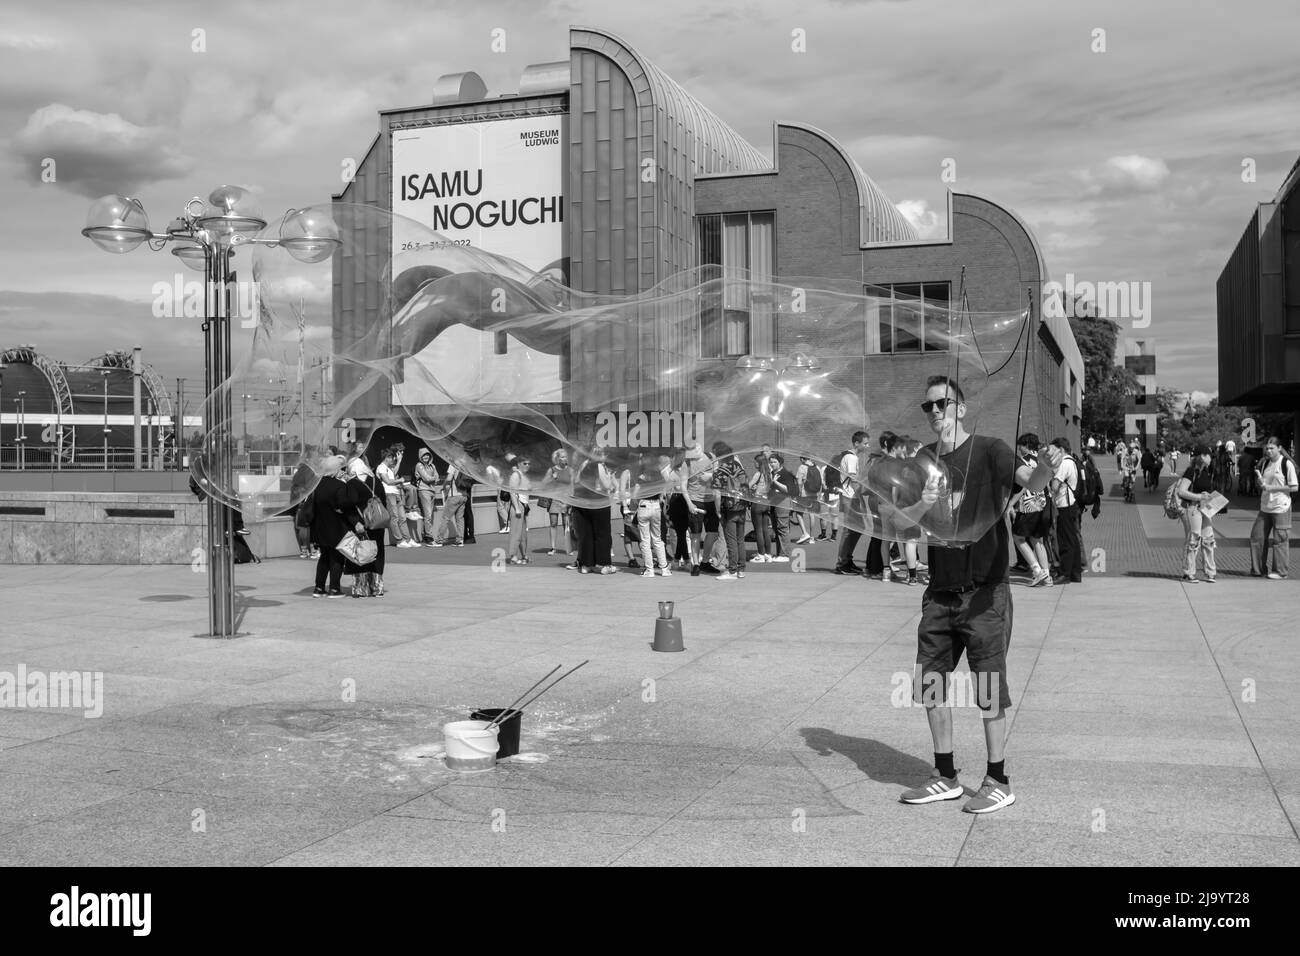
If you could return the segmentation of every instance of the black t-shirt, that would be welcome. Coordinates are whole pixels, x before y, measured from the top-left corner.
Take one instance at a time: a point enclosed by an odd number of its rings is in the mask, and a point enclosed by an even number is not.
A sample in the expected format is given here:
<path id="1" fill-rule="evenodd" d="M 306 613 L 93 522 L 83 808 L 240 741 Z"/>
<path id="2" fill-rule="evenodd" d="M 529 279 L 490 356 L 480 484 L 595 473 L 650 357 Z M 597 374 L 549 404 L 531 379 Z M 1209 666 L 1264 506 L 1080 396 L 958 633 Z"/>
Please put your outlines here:
<path id="1" fill-rule="evenodd" d="M 953 540 L 970 535 L 970 529 L 987 526 L 988 530 L 972 544 L 954 547 L 931 546 L 930 555 L 930 588 L 938 590 L 1002 583 L 1008 581 L 1009 561 L 1009 541 L 1006 523 L 1002 517 L 1015 483 L 1016 458 L 1010 446 L 1002 440 L 973 434 L 954 451 L 939 457 L 949 475 L 948 498 L 941 497 L 929 514 L 926 524 L 934 531 Z M 935 457 L 937 445 L 928 445 L 918 456 Z"/>
<path id="2" fill-rule="evenodd" d="M 1214 491 L 1213 474 L 1212 469 L 1208 467 L 1203 469 L 1198 474 L 1195 467 L 1189 467 L 1182 476 L 1190 481 L 1190 492 L 1197 494 Z"/>
<path id="3" fill-rule="evenodd" d="M 774 482 L 771 487 L 770 494 L 770 501 L 775 504 L 781 504 L 788 498 L 796 497 L 799 489 L 796 477 L 787 469 L 783 467 L 774 474 Z M 779 481 L 787 489 L 783 491 L 776 488 L 775 481 Z"/>

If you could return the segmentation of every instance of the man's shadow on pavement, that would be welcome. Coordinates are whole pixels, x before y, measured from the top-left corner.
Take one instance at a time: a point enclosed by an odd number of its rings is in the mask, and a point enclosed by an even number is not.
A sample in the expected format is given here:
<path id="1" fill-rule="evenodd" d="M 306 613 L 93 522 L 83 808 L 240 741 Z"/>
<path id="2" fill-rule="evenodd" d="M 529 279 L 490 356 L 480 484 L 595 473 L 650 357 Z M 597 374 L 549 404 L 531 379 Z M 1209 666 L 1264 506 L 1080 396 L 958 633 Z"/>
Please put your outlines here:
<path id="1" fill-rule="evenodd" d="M 928 778 L 933 769 L 930 763 L 874 739 L 847 736 L 822 727 L 803 727 L 799 732 L 809 748 L 821 756 L 837 753 L 849 758 L 865 776 L 875 781 L 911 787 Z"/>

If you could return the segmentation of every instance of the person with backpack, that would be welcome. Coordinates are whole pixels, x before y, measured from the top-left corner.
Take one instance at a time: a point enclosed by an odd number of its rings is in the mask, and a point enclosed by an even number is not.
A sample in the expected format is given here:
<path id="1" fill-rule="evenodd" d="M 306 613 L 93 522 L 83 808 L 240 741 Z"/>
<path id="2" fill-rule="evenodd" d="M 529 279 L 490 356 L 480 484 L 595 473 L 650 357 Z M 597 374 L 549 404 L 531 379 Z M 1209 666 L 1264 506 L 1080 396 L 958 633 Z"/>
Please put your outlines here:
<path id="1" fill-rule="evenodd" d="M 1078 463 L 1081 483 L 1079 491 L 1080 519 L 1084 512 L 1090 510 L 1094 520 L 1098 519 L 1101 509 L 1101 502 L 1104 488 L 1100 472 L 1090 451 L 1085 449 Z M 1157 463 L 1157 478 L 1162 465 Z"/>
<path id="2" fill-rule="evenodd" d="M 727 568 L 718 576 L 718 580 L 733 581 L 744 577 L 745 554 L 744 550 L 745 520 L 750 507 L 744 496 L 749 482 L 744 467 L 727 443 L 719 441 L 712 446 L 712 453 L 717 463 L 714 468 L 713 487 L 717 511 L 720 516 L 723 534 L 727 550 Z"/>
<path id="3" fill-rule="evenodd" d="M 798 501 L 800 520 L 804 533 L 794 544 L 809 544 L 826 538 L 826 530 L 822 515 L 822 479 L 820 471 L 811 456 L 803 455 L 796 477 L 799 487 L 799 497 Z M 818 532 L 815 536 L 813 530 Z"/>
<path id="4" fill-rule="evenodd" d="M 1078 464 L 1071 454 L 1070 441 L 1064 437 L 1055 437 L 1049 444 L 1049 449 L 1060 453 L 1061 461 L 1049 486 L 1054 498 L 1057 514 L 1056 528 L 1061 577 L 1056 583 L 1082 583 L 1081 527 L 1078 494 L 1080 475 Z"/>
<path id="5" fill-rule="evenodd" d="M 829 541 L 836 542 L 840 526 L 840 490 L 842 486 L 842 474 L 835 465 L 828 462 L 824 469 L 822 477 L 822 487 L 823 531 L 819 541 L 827 538 L 825 528 L 830 527 Z"/>
<path id="6" fill-rule="evenodd" d="M 1030 587 L 1053 586 L 1050 563 L 1045 542 L 1051 531 L 1046 489 L 1033 493 L 1018 487 L 1013 502 L 1014 513 L 1012 532 L 1016 548 L 1029 566 L 1032 576 Z M 1040 439 L 1033 433 L 1024 433 L 1017 440 L 1018 467 L 1037 468 Z"/>
<path id="7" fill-rule="evenodd" d="M 769 518 L 771 483 L 771 470 L 767 458 L 760 452 L 754 459 L 754 471 L 747 481 L 749 492 L 748 510 L 754 530 L 754 538 L 757 549 L 753 559 L 754 563 L 766 563 L 773 559 L 769 551 L 771 526 Z M 744 537 L 742 532 L 742 546 Z"/>
<path id="8" fill-rule="evenodd" d="M 1150 449 L 1144 445 L 1141 450 L 1140 459 L 1140 467 L 1143 477 L 1143 487 L 1145 491 L 1151 487 L 1151 473 L 1153 466 L 1154 455 Z"/>
<path id="9" fill-rule="evenodd" d="M 1254 470 L 1255 481 L 1260 490 L 1260 508 L 1250 534 L 1252 576 L 1265 576 L 1272 580 L 1283 580 L 1289 576 L 1289 537 L 1292 520 L 1292 495 L 1300 489 L 1295 461 L 1287 459 L 1278 436 L 1270 436 L 1265 447 L 1265 459 Z M 1270 550 L 1272 555 L 1272 570 L 1270 570 Z"/>
<path id="10" fill-rule="evenodd" d="M 1202 508 L 1209 501 L 1215 490 L 1214 482 L 1213 453 L 1208 444 L 1198 444 L 1193 449 L 1189 466 L 1183 476 L 1174 483 L 1171 495 L 1182 503 L 1181 518 L 1184 524 L 1186 561 L 1183 577 L 1184 583 L 1201 583 L 1196 575 L 1197 557 L 1199 553 L 1207 583 L 1214 583 L 1218 574 L 1215 560 L 1216 540 L 1211 515 Z"/>

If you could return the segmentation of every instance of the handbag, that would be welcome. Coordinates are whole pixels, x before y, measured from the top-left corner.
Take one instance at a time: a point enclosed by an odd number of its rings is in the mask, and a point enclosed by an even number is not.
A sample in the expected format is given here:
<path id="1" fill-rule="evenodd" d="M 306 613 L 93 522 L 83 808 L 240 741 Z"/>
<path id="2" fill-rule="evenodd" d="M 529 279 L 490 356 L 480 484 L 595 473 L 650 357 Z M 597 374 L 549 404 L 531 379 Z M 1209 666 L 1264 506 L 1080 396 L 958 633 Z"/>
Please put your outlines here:
<path id="1" fill-rule="evenodd" d="M 354 532 L 348 531 L 336 547 L 337 551 L 353 564 L 357 566 L 364 566 L 370 564 L 376 560 L 378 555 L 378 545 L 370 539 L 361 540 Z"/>
<path id="2" fill-rule="evenodd" d="M 372 495 L 366 505 L 361 516 L 362 522 L 368 530 L 378 530 L 387 527 L 391 521 L 388 510 L 384 503 L 376 496 Z"/>

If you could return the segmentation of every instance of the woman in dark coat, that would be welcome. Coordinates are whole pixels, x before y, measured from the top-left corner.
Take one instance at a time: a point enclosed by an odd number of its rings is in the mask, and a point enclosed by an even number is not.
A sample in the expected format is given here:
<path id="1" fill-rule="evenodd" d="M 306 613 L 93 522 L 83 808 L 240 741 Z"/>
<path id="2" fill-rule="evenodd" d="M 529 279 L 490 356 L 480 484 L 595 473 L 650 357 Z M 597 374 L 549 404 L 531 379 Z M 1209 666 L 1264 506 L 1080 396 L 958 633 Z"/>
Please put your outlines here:
<path id="1" fill-rule="evenodd" d="M 357 523 L 354 529 L 360 537 L 374 541 L 377 547 L 377 556 L 375 562 L 359 567 L 346 560 L 344 568 L 346 574 L 355 576 L 352 592 L 354 598 L 383 596 L 385 589 L 383 578 L 385 566 L 385 540 L 388 529 L 387 523 L 374 531 L 367 530 L 361 522 L 362 511 L 371 497 L 377 497 L 381 503 L 385 500 L 382 483 L 377 477 L 364 456 L 358 455 L 349 462 L 347 467 L 348 479 L 347 483 L 351 512 L 348 516 Z"/>
<path id="2" fill-rule="evenodd" d="M 355 514 L 358 506 L 356 500 L 363 489 L 358 483 L 341 480 L 340 471 L 346 461 L 341 455 L 324 459 L 322 466 L 323 474 L 312 494 L 312 536 L 320 548 L 313 597 L 343 597 L 341 578 L 344 567 L 344 558 L 337 550 L 337 545 L 349 531 L 356 531 Z"/>

